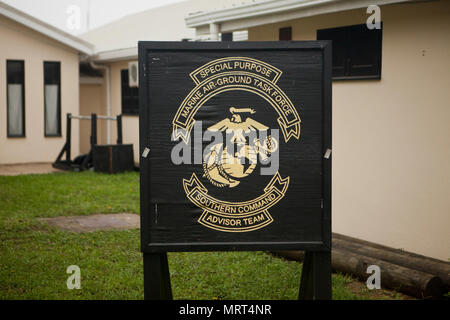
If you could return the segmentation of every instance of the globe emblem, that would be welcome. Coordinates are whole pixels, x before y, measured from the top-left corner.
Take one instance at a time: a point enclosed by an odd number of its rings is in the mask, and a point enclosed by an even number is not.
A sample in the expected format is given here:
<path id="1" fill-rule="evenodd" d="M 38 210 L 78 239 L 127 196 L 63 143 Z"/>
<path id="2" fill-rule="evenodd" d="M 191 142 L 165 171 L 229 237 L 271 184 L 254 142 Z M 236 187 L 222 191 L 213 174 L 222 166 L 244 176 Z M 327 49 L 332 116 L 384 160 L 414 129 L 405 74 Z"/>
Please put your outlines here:
<path id="1" fill-rule="evenodd" d="M 248 117 L 243 122 L 242 115 L 246 113 L 253 114 L 257 111 L 251 108 L 238 108 L 230 107 L 231 117 L 223 120 L 208 128 L 207 130 L 214 132 L 220 131 L 225 132 L 230 139 L 226 144 L 220 143 L 212 145 L 204 157 L 203 163 L 204 175 L 213 185 L 220 187 L 235 187 L 239 184 L 241 180 L 249 176 L 256 168 L 258 161 L 258 155 L 263 162 L 267 160 L 271 153 L 278 149 L 278 141 L 269 135 L 261 142 L 259 138 L 254 138 L 250 141 L 252 133 L 267 131 L 268 127 Z"/>

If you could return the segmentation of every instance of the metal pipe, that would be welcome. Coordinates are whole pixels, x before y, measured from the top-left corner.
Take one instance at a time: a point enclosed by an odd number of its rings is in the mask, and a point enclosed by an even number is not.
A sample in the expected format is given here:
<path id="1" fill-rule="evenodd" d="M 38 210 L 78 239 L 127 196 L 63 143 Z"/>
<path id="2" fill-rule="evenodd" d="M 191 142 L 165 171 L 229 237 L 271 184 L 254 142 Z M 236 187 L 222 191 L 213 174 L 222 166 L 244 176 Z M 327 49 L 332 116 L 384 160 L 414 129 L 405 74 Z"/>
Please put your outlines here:
<path id="1" fill-rule="evenodd" d="M 113 121 L 117 120 L 117 117 L 111 116 L 104 116 L 98 115 L 97 117 L 98 119 L 109 120 L 113 120 Z"/>
<path id="2" fill-rule="evenodd" d="M 72 119 L 86 120 L 90 120 L 91 118 L 91 116 L 80 116 L 70 115 L 69 117 Z"/>
<path id="3" fill-rule="evenodd" d="M 97 115 L 97 119 L 108 120 L 116 121 L 117 120 L 117 116 L 107 116 Z M 85 120 L 91 120 L 91 116 L 81 116 L 83 115 L 78 116 L 74 115 L 70 115 L 70 118 L 74 119 Z"/>

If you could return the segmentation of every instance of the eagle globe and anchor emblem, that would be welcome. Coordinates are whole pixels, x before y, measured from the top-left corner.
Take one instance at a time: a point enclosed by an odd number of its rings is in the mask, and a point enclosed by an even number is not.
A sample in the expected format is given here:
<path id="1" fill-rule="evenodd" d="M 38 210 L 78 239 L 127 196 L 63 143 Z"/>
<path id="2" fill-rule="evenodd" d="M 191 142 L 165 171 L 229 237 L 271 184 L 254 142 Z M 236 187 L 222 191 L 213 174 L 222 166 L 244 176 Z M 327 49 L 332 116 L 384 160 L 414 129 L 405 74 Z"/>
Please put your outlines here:
<path id="1" fill-rule="evenodd" d="M 278 151 L 281 141 L 287 143 L 291 138 L 300 139 L 300 116 L 290 100 L 277 84 L 282 72 L 270 64 L 252 58 L 242 57 L 229 57 L 212 61 L 193 71 L 190 75 L 196 85 L 181 104 L 173 120 L 172 139 L 176 140 L 181 139 L 188 145 L 190 133 L 194 125 L 196 112 L 211 98 L 223 92 L 236 90 L 253 93 L 265 99 L 271 105 L 278 115 L 277 121 L 282 133 L 278 140 L 270 134 L 274 130 L 251 118 L 258 111 L 251 107 L 227 107 L 230 115 L 207 128 L 208 131 L 225 133 L 226 141 L 209 146 L 203 157 L 203 174 L 199 177 L 192 172 L 189 179 L 182 179 L 182 185 L 188 199 L 203 211 L 198 220 L 201 225 L 214 230 L 224 232 L 247 232 L 257 230 L 267 226 L 275 220 L 268 210 L 282 200 L 289 188 L 290 176 L 282 177 L 279 171 L 274 174 L 259 196 L 247 201 L 226 201 L 214 197 L 208 192 L 208 188 L 217 188 L 225 193 L 227 189 L 238 187 L 244 179 L 254 175 L 260 159 L 262 164 L 270 159 L 271 155 Z"/>
<path id="2" fill-rule="evenodd" d="M 248 134 L 256 131 L 260 133 L 268 130 L 268 127 L 248 117 L 243 121 L 243 114 L 247 113 L 252 114 L 257 112 L 252 108 L 238 108 L 230 107 L 229 110 L 232 115 L 230 119 L 227 118 L 206 129 L 212 132 L 220 131 L 230 135 L 231 149 L 222 143 L 213 145 L 203 162 L 204 175 L 211 183 L 217 187 L 228 187 L 232 188 L 238 186 L 240 181 L 250 175 L 256 167 L 259 154 L 261 160 L 265 161 L 270 158 L 271 153 L 276 152 L 278 148 L 278 143 L 276 139 L 268 135 L 261 144 L 259 139 L 255 137 L 252 142 L 248 141 Z"/>

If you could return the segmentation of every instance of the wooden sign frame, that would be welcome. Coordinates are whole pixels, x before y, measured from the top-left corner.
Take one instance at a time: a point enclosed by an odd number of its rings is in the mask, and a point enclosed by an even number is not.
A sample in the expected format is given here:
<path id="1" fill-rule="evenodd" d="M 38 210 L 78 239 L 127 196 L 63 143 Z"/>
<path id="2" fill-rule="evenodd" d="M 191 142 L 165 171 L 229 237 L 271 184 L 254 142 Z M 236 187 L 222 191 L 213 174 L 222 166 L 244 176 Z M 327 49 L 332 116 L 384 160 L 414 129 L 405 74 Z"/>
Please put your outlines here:
<path id="1" fill-rule="evenodd" d="M 331 299 L 331 144 L 332 140 L 331 131 L 331 41 L 285 41 L 281 42 L 139 42 L 139 98 L 140 112 L 139 116 L 140 136 L 140 194 L 141 216 L 141 250 L 144 255 L 144 283 L 145 299 L 172 299 L 167 257 L 167 252 L 183 251 L 257 251 L 302 250 L 306 251 L 299 296 L 302 299 Z M 214 51 L 222 52 L 225 57 L 228 52 L 250 51 L 263 52 L 269 51 L 273 52 L 279 50 L 292 52 L 301 51 L 309 51 L 313 54 L 322 54 L 322 151 L 324 156 L 322 162 L 322 207 L 321 241 L 266 241 L 224 242 L 205 242 L 201 243 L 189 242 L 156 243 L 152 242 L 149 227 L 152 223 L 150 217 L 150 175 L 151 168 L 147 159 L 152 156 L 152 149 L 148 142 L 150 124 L 149 113 L 149 93 L 148 76 L 152 71 L 147 59 L 148 52 L 177 52 L 202 53 Z"/>

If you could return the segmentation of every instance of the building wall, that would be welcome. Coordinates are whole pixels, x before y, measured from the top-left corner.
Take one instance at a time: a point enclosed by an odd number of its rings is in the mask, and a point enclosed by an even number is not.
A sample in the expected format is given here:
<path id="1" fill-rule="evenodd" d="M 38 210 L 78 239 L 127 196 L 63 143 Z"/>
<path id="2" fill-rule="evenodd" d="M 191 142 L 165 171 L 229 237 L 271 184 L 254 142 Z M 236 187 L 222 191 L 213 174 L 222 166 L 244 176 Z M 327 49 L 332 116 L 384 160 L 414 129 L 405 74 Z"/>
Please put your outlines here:
<path id="1" fill-rule="evenodd" d="M 80 110 L 79 114 L 88 116 L 94 113 L 101 115 L 106 114 L 105 109 L 105 96 L 104 87 L 100 84 L 80 84 Z M 87 120 L 80 120 L 80 154 L 87 154 L 90 149 L 91 121 Z M 103 139 L 105 129 L 103 128 L 105 124 L 103 120 L 97 120 L 97 130 L 98 138 Z"/>
<path id="2" fill-rule="evenodd" d="M 450 76 L 450 1 L 385 6 L 381 7 L 381 19 L 383 23 L 382 62 L 382 80 L 333 81 L 333 180 L 332 189 L 333 231 L 448 261 L 450 257 L 450 104 L 449 80 Z M 365 23 L 368 16 L 363 9 L 313 17 L 252 28 L 248 31 L 250 40 L 278 40 L 278 28 L 292 26 L 293 40 L 315 40 L 318 29 Z"/>
<path id="3" fill-rule="evenodd" d="M 13 163 L 40 162 L 53 162 L 65 143 L 66 127 L 65 115 L 69 112 L 77 114 L 79 109 L 79 61 L 77 52 L 41 34 L 0 15 L 0 164 Z M 7 59 L 16 60 L 24 60 L 25 70 L 25 138 L 7 138 L 6 63 Z M 61 137 L 44 137 L 44 82 L 43 61 L 61 61 Z M 77 154 L 79 150 L 79 126 L 75 121 L 72 125 L 72 154 Z"/>

